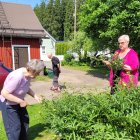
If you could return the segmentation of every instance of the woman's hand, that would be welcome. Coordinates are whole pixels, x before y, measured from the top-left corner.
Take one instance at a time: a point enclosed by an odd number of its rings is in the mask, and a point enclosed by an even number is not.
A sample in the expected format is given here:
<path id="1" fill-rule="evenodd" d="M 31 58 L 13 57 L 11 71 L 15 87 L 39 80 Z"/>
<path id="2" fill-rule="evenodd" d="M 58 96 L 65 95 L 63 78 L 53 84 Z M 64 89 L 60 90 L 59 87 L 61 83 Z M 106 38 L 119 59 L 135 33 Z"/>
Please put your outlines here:
<path id="1" fill-rule="evenodd" d="M 20 102 L 20 107 L 25 107 L 29 104 L 27 102 L 23 100 L 23 101 Z"/>
<path id="2" fill-rule="evenodd" d="M 102 62 L 108 66 L 110 66 L 112 64 L 108 61 L 103 60 Z"/>
<path id="3" fill-rule="evenodd" d="M 103 60 L 102 62 L 106 65 L 107 65 L 107 66 L 110 70 L 111 66 L 111 63 L 108 61 Z"/>
<path id="4" fill-rule="evenodd" d="M 43 99 L 42 98 L 37 96 L 32 89 L 28 89 L 30 90 L 26 93 L 28 94 L 34 98 L 38 103 L 41 103 Z"/>
<path id="5" fill-rule="evenodd" d="M 127 71 L 131 71 L 132 70 L 130 66 L 128 65 L 124 65 L 123 68 L 123 70 Z"/>
<path id="6" fill-rule="evenodd" d="M 34 95 L 35 100 L 39 103 L 41 103 L 43 99 L 40 97 L 36 95 Z"/>

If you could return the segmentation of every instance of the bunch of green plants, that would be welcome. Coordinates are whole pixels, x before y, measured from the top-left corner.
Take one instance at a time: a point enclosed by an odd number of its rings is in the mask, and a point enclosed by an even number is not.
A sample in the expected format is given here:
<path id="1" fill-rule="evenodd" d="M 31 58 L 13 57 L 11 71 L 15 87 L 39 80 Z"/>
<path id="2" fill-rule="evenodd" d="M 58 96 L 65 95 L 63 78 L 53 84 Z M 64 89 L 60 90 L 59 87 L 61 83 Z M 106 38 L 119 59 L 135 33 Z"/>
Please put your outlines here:
<path id="1" fill-rule="evenodd" d="M 102 66 L 104 64 L 103 61 L 107 60 L 105 61 L 109 60 L 109 57 L 106 56 L 102 54 L 101 55 L 93 56 L 89 59 L 91 59 L 90 65 L 91 67 Z"/>
<path id="2" fill-rule="evenodd" d="M 117 58 L 111 61 L 111 66 L 113 70 L 121 70 L 123 66 L 123 59 Z"/>
<path id="3" fill-rule="evenodd" d="M 94 60 L 101 61 L 108 60 L 109 58 L 107 56 L 103 55 L 100 55 L 92 58 L 96 59 Z"/>
<path id="4" fill-rule="evenodd" d="M 112 96 L 108 94 L 104 93 L 96 95 L 91 94 L 85 95 L 73 95 L 65 94 L 60 98 L 56 100 L 52 101 L 44 101 L 42 110 L 43 114 L 44 122 L 47 128 L 49 128 L 54 131 L 55 134 L 61 137 L 61 139 L 66 140 L 70 139 L 71 140 L 80 140 L 91 139 L 98 140 L 96 139 L 109 140 L 139 140 L 140 138 L 140 98 L 138 98 L 140 95 L 140 88 L 133 88 L 131 89 L 124 89 L 116 91 L 116 94 Z"/>

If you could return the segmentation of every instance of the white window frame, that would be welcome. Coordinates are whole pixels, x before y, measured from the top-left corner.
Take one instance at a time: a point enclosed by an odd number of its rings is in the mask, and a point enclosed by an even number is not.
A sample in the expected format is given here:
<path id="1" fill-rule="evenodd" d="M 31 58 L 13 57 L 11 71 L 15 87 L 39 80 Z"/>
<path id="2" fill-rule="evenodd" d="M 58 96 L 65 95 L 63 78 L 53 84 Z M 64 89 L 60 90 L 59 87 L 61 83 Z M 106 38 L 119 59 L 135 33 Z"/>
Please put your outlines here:
<path id="1" fill-rule="evenodd" d="M 46 54 L 46 46 L 41 46 L 41 54 Z M 44 48 L 44 50 L 43 49 Z M 44 51 L 44 52 L 43 52 Z"/>
<path id="2" fill-rule="evenodd" d="M 13 66 L 13 70 L 15 70 L 15 66 L 14 53 L 14 49 L 15 47 L 19 47 L 20 49 L 20 47 L 24 48 L 22 47 L 27 48 L 28 48 L 28 61 L 32 60 L 31 59 L 30 54 L 30 45 L 19 45 L 15 44 L 17 45 L 12 45 L 12 58 Z"/>

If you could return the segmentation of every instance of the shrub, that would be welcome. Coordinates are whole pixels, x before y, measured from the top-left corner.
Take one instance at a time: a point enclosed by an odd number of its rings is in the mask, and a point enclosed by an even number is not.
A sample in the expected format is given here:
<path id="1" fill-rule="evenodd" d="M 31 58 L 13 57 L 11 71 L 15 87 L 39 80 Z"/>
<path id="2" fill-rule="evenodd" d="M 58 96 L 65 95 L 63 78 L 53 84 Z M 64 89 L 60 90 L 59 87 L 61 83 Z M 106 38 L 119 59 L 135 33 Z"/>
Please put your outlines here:
<path id="1" fill-rule="evenodd" d="M 56 43 L 56 55 L 63 55 L 67 53 L 67 52 L 71 47 L 68 42 L 60 42 Z"/>
<path id="2" fill-rule="evenodd" d="M 61 135 L 62 139 L 67 140 L 67 139 L 78 140 L 92 139 L 97 140 L 139 140 L 140 138 L 140 106 L 139 104 L 140 100 L 139 95 L 140 97 L 140 88 L 131 89 L 118 91 L 118 93 L 112 96 L 108 94 L 102 94 L 94 95 L 90 94 L 86 95 L 78 95 L 80 96 L 64 94 L 62 98 L 52 101 L 45 101 L 43 105 L 43 112 L 44 122 L 48 128 L 52 129 L 57 135 Z"/>
<path id="3" fill-rule="evenodd" d="M 71 54 L 65 54 L 64 56 L 64 60 L 69 63 L 70 61 L 71 63 L 72 59 L 74 59 L 73 55 Z"/>
<path id="4" fill-rule="evenodd" d="M 61 66 L 64 66 L 69 64 L 64 60 L 62 61 L 61 62 Z"/>

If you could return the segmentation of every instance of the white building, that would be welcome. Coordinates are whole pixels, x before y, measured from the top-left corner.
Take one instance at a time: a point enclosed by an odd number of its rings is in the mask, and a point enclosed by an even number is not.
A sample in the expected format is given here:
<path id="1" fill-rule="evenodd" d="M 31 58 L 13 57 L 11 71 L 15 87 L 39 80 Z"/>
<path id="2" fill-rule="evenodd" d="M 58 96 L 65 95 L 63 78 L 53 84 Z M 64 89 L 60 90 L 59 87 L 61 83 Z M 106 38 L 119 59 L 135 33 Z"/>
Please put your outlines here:
<path id="1" fill-rule="evenodd" d="M 46 61 L 50 61 L 50 59 L 48 59 L 47 54 L 53 53 L 51 54 L 55 55 L 55 48 L 56 40 L 46 31 L 45 30 L 46 36 L 44 39 L 43 37 L 41 41 L 40 52 L 40 56 L 41 60 Z"/>

